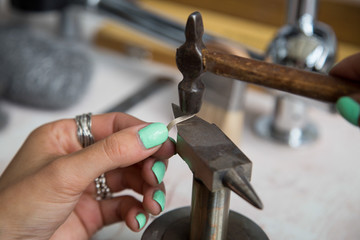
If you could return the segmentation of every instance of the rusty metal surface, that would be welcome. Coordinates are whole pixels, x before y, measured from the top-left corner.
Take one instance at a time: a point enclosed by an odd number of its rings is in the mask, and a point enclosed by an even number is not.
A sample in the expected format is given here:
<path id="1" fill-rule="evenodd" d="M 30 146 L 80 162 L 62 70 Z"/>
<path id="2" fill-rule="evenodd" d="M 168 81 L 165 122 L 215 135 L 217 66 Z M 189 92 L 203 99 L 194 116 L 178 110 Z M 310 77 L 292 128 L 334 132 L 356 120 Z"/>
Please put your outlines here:
<path id="1" fill-rule="evenodd" d="M 180 71 L 183 75 L 183 79 L 178 86 L 180 106 L 183 112 L 190 114 L 193 114 L 199 112 L 205 87 L 201 79 L 202 75 L 204 72 L 204 67 L 202 54 L 202 50 L 206 48 L 202 41 L 202 37 L 204 32 L 202 18 L 199 12 L 195 12 L 189 16 L 185 30 L 186 42 L 182 46 L 177 49 L 176 56 L 176 63 Z"/>
<path id="2" fill-rule="evenodd" d="M 183 207 L 169 212 L 155 219 L 149 226 L 145 231 L 141 239 L 144 240 L 188 240 L 190 233 L 190 207 Z M 226 240 L 267 240 L 269 239 L 265 233 L 258 225 L 248 218 L 240 214 L 230 210 L 229 215 L 229 222 Z"/>
<path id="3" fill-rule="evenodd" d="M 196 116 L 177 125 L 178 131 L 177 148 L 177 152 L 187 163 L 196 178 L 202 181 L 207 188 L 211 191 L 217 191 L 227 187 L 233 190 L 237 194 L 242 197 L 251 204 L 258 208 L 262 208 L 262 203 L 249 183 L 251 176 L 252 163 L 246 156 L 216 125 L 211 124 Z M 185 115 L 178 106 L 173 105 L 173 110 L 176 118 Z"/>
<path id="4" fill-rule="evenodd" d="M 190 222 L 190 240 L 205 240 L 209 239 L 214 240 L 225 240 L 227 235 L 228 225 L 229 208 L 230 200 L 230 190 L 226 188 L 223 188 L 217 191 L 209 191 L 204 185 L 201 180 L 194 178 L 193 181 L 192 198 Z"/>

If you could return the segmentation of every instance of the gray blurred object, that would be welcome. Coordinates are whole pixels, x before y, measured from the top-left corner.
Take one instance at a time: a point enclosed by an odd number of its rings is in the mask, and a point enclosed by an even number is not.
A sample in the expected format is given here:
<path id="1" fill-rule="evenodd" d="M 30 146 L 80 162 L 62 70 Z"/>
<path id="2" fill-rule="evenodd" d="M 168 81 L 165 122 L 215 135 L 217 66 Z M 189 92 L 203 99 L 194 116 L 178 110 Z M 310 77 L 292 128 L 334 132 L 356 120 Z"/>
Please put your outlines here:
<path id="1" fill-rule="evenodd" d="M 133 107 L 142 101 L 143 101 L 148 97 L 154 94 L 158 91 L 167 86 L 172 85 L 170 84 L 174 82 L 171 78 L 164 76 L 159 76 L 152 80 L 150 80 L 143 86 L 137 91 L 127 98 L 116 105 L 112 107 L 105 111 L 106 112 L 126 112 Z"/>
<path id="2" fill-rule="evenodd" d="M 76 103 L 86 90 L 92 75 L 92 62 L 89 55 L 84 48 L 70 38 L 65 28 L 61 27 L 61 37 L 55 37 L 44 31 L 37 29 L 26 23 L 26 18 L 30 17 L 25 13 L 17 12 L 17 17 L 16 21 L 8 21 L 0 26 L 0 72 L 3 82 L 7 82 L 4 97 L 5 99 L 29 106 L 50 109 L 60 109 L 68 107 Z M 69 21 L 70 15 L 64 14 L 64 10 L 61 18 L 61 23 L 66 23 L 67 27 L 72 27 Z M 19 21 L 23 15 L 24 19 Z"/>
<path id="3" fill-rule="evenodd" d="M 2 99 L 6 89 L 7 89 L 8 82 L 4 77 L 0 77 L 0 102 L 1 100 Z M 0 107 L 0 130 L 4 128 L 6 125 L 8 121 L 8 117 L 6 113 Z"/>
<path id="4" fill-rule="evenodd" d="M 268 48 L 267 57 L 271 62 L 284 65 L 322 73 L 327 73 L 335 62 L 335 58 L 337 45 L 335 35 L 330 27 L 322 23 L 316 21 L 318 2 L 317 0 L 288 0 L 288 8 L 287 25 L 281 28 L 277 35 Z M 267 116 L 263 117 L 256 122 L 255 129 L 261 136 L 275 140 L 293 147 L 298 147 L 316 140 L 318 136 L 317 128 L 308 120 L 307 111 L 309 101 L 303 99 L 294 95 L 277 92 L 274 111 L 272 116 Z"/>

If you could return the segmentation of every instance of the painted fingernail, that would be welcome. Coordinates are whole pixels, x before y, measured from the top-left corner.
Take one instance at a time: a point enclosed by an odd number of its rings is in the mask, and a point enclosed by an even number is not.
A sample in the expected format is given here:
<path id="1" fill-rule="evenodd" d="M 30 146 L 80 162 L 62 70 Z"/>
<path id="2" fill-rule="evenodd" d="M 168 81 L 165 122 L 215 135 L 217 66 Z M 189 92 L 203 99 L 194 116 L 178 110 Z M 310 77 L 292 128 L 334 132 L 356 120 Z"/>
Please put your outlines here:
<path id="1" fill-rule="evenodd" d="M 162 123 L 153 123 L 139 130 L 139 135 L 142 142 L 146 149 L 148 149 L 154 147 L 163 143 L 167 140 L 168 136 L 168 131 L 166 125 Z"/>
<path id="2" fill-rule="evenodd" d="M 175 145 L 176 143 L 176 142 L 174 138 L 170 137 L 169 136 L 170 141 L 174 143 Z"/>
<path id="3" fill-rule="evenodd" d="M 161 161 L 156 161 L 158 162 L 155 162 L 152 168 L 152 170 L 157 179 L 158 183 L 160 184 L 162 182 L 166 169 L 166 168 L 165 164 Z"/>
<path id="4" fill-rule="evenodd" d="M 360 104 L 350 97 L 341 97 L 336 103 L 336 108 L 338 111 L 346 120 L 355 125 L 358 126 L 358 124 L 360 113 Z"/>
<path id="5" fill-rule="evenodd" d="M 146 222 L 146 217 L 143 213 L 139 213 L 136 217 L 137 223 L 138 221 L 139 229 L 142 229 L 144 226 Z"/>
<path id="6" fill-rule="evenodd" d="M 158 190 L 154 193 L 153 197 L 153 201 L 154 199 L 160 206 L 162 211 L 164 210 L 165 204 L 165 195 L 163 191 L 159 190 Z"/>

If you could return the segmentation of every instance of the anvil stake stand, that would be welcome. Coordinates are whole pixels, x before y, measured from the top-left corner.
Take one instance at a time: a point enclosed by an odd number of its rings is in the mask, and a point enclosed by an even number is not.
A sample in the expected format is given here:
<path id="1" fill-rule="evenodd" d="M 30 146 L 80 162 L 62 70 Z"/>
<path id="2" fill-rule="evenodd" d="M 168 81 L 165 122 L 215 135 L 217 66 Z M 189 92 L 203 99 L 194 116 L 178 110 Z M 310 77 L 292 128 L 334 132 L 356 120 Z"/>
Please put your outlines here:
<path id="1" fill-rule="evenodd" d="M 257 208 L 262 209 L 262 203 L 250 184 L 252 163 L 219 128 L 196 116 L 177 125 L 178 132 L 176 148 L 177 152 L 190 168 L 194 176 L 193 180 L 192 199 L 191 207 L 186 207 L 174 210 L 164 214 L 155 220 L 146 230 L 142 237 L 143 240 L 198 240 L 269 239 L 261 228 L 249 219 L 235 212 L 229 210 L 230 190 L 231 190 Z M 180 108 L 173 104 L 173 110 L 175 117 L 196 113 L 200 110 L 202 94 L 204 90 L 204 86 L 201 80 L 201 76 L 204 71 L 201 52 L 205 47 L 202 41 L 203 27 L 201 15 L 197 12 L 190 15 L 186 27 L 186 42 L 178 49 L 176 58 L 178 67 L 185 78 L 179 85 Z"/>

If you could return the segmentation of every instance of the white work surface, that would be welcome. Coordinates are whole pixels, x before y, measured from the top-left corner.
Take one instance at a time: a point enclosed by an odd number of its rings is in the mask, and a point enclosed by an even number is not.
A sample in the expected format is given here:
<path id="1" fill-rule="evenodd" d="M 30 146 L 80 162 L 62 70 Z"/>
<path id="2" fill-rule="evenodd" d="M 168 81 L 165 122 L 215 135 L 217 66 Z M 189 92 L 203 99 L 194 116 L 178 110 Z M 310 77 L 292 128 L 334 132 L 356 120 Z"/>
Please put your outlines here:
<path id="1" fill-rule="evenodd" d="M 360 130 L 350 125 L 337 115 L 333 115 L 314 108 L 310 108 L 310 117 L 317 125 L 320 132 L 320 138 L 315 144 L 297 149 L 292 149 L 257 137 L 252 130 L 254 116 L 272 111 L 272 97 L 253 91 L 246 91 L 246 119 L 241 141 L 238 142 L 240 148 L 253 162 L 252 184 L 263 202 L 265 208 L 261 211 L 256 209 L 233 193 L 231 199 L 231 208 L 253 220 L 266 232 L 270 239 L 283 240 L 360 239 Z M 151 79 L 157 76 L 168 75 L 179 81 L 181 77 L 177 71 L 153 64 L 125 58 L 119 55 L 103 51 L 95 50 L 94 55 L 95 64 L 92 82 L 81 101 L 69 109 L 58 111 L 47 111 L 29 108 L 2 101 L 0 107 L 8 115 L 9 123 L 0 133 L 0 172 L 2 172 L 26 137 L 33 129 L 44 123 L 63 118 L 72 118 L 78 114 L 89 112 L 100 113 L 129 96 Z M 186 164 L 177 155 L 170 159 L 164 182 L 167 190 L 165 212 L 181 206 L 190 205 L 192 175 Z M 175 83 L 132 108 L 128 113 L 147 121 L 169 123 L 172 119 L 171 102 L 177 103 L 177 87 Z M 140 239 L 142 233 L 132 233 L 122 224 L 117 224 L 100 231 L 93 239 Z"/>

